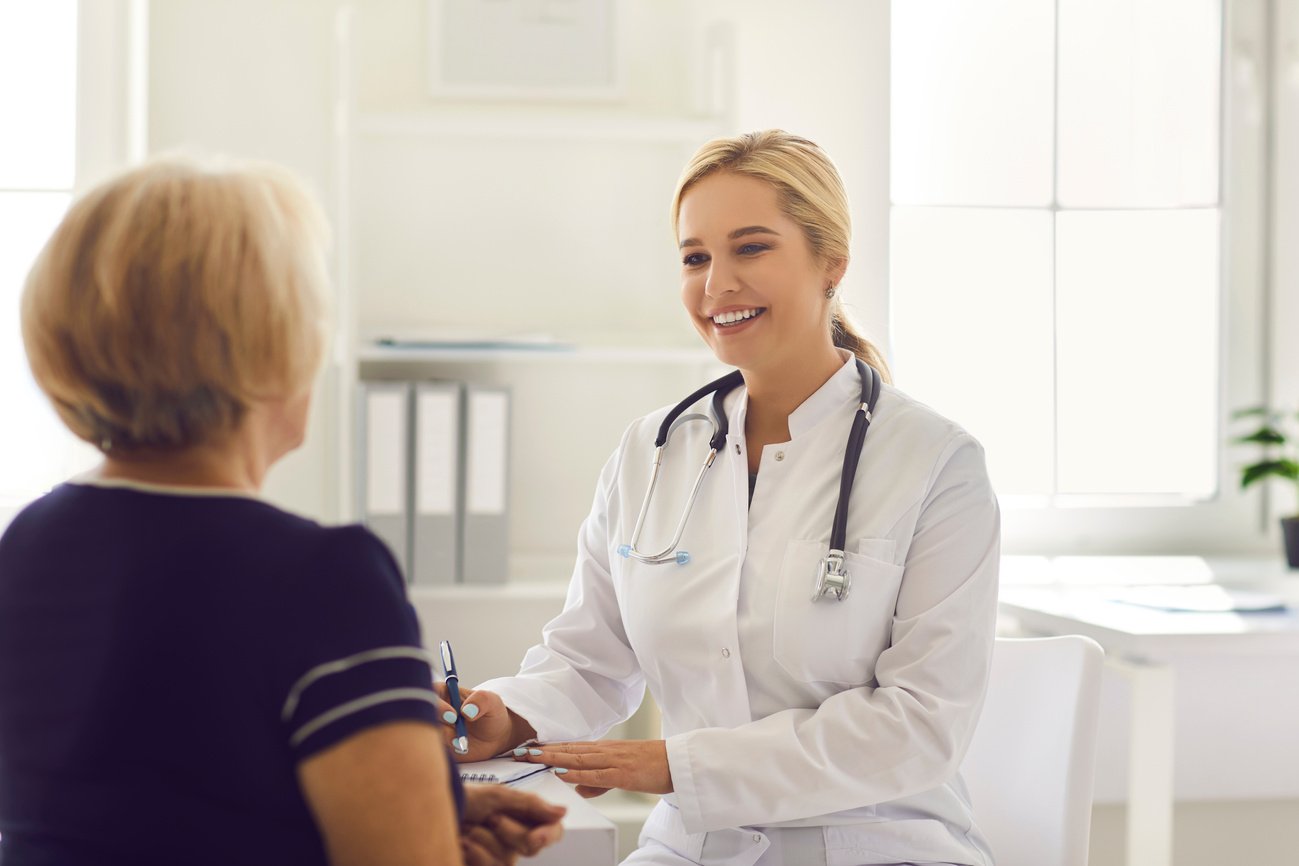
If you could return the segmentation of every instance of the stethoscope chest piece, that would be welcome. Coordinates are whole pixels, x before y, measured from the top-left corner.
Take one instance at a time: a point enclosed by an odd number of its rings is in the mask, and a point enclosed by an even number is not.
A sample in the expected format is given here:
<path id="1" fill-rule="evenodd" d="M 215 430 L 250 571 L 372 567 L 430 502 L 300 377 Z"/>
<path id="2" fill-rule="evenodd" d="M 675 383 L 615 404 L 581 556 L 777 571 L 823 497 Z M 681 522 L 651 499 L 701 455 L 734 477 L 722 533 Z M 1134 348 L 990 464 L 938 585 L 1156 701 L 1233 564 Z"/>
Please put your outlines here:
<path id="1" fill-rule="evenodd" d="M 816 602 L 826 597 L 831 597 L 838 601 L 845 601 L 851 587 L 851 576 L 843 567 L 844 555 L 842 551 L 832 550 L 819 564 L 814 590 L 811 600 Z"/>

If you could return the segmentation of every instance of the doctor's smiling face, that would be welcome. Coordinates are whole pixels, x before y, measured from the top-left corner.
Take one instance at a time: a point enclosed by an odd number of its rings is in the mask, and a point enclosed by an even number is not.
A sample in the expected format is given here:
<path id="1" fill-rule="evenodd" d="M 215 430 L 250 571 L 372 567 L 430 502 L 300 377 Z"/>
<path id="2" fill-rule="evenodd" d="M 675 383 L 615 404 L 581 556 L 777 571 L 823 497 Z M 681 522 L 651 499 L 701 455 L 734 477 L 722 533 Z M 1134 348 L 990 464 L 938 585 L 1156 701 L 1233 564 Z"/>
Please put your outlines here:
<path id="1" fill-rule="evenodd" d="M 765 180 L 723 169 L 710 173 L 689 187 L 681 197 L 678 221 L 682 282 L 682 299 L 694 325 L 721 362 L 749 372 L 758 372 L 834 353 L 826 289 L 838 283 L 847 264 L 819 260 L 802 228 L 783 211 L 777 189 Z"/>

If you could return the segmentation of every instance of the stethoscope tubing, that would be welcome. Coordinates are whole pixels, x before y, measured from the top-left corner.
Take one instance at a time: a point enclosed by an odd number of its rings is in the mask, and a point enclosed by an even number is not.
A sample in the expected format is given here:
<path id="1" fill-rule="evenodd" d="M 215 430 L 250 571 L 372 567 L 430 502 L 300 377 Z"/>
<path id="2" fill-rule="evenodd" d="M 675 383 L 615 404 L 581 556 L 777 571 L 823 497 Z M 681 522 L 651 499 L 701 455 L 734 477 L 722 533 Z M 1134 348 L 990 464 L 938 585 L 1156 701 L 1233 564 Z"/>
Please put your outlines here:
<path id="1" fill-rule="evenodd" d="M 639 512 L 630 543 L 618 547 L 619 555 L 649 564 L 674 562 L 682 566 L 691 560 L 688 552 L 677 549 L 694 506 L 705 474 L 725 445 L 729 429 L 729 420 L 724 408 L 724 396 L 744 382 L 741 371 L 735 370 L 697 389 L 674 407 L 663 420 L 657 433 L 651 478 Z M 696 419 L 709 421 L 713 427 L 709 451 L 699 471 L 670 543 L 658 553 L 646 554 L 638 550 L 640 537 L 661 469 L 664 450 L 673 431 L 683 423 Z M 845 452 L 839 495 L 832 525 L 829 554 L 823 561 L 818 575 L 813 602 L 829 593 L 842 602 L 850 589 L 850 577 L 843 569 L 849 501 L 864 441 L 881 388 L 881 377 L 875 369 L 856 358 L 856 366 L 862 384 L 860 404 L 854 417 Z M 685 415 L 686 410 L 711 393 L 712 417 L 697 413 Z"/>
<path id="2" fill-rule="evenodd" d="M 881 376 L 858 359 L 857 364 L 863 379 L 863 395 L 849 434 L 841 477 L 840 491 L 833 520 L 830 541 L 830 551 L 843 552 L 846 541 L 846 533 L 850 495 L 866 434 L 872 419 L 872 408 L 877 401 L 881 385 Z M 866 393 L 866 381 L 870 381 L 869 394 Z"/>

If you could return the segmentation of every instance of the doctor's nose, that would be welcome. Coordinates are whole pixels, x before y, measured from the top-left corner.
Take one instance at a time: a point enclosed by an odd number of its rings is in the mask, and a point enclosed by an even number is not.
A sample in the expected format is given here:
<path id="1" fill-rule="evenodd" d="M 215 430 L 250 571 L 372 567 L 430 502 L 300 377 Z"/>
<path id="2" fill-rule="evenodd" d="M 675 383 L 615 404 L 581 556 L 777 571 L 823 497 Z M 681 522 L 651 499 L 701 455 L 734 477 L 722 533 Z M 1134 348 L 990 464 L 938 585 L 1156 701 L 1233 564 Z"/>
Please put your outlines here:
<path id="1" fill-rule="evenodd" d="M 707 297 L 718 298 L 738 291 L 741 287 L 738 281 L 733 274 L 723 267 L 719 267 L 714 264 L 709 270 L 705 281 L 704 292 Z"/>

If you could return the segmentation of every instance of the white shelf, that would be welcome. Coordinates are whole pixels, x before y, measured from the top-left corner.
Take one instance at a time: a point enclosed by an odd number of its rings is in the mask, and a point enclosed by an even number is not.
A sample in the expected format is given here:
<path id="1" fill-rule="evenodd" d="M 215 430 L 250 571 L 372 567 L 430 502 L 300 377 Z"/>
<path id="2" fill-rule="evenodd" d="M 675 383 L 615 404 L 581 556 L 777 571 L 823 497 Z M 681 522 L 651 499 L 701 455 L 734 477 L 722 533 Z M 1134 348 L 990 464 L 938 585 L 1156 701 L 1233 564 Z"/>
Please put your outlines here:
<path id="1" fill-rule="evenodd" d="M 666 347 L 574 347 L 562 346 L 539 348 L 490 348 L 365 346 L 357 350 L 356 359 L 361 363 L 426 363 L 465 364 L 526 361 L 540 363 L 607 363 L 704 365 L 718 362 L 712 353 L 705 349 Z"/>
<path id="2" fill-rule="evenodd" d="M 454 111 L 437 113 L 360 113 L 354 119 L 354 130 L 359 137 L 510 138 L 540 140 L 592 140 L 597 141 L 679 143 L 696 146 L 721 134 L 721 123 L 717 120 L 628 114 L 622 115 L 604 113 L 596 114 L 518 111 L 518 113 Z"/>

